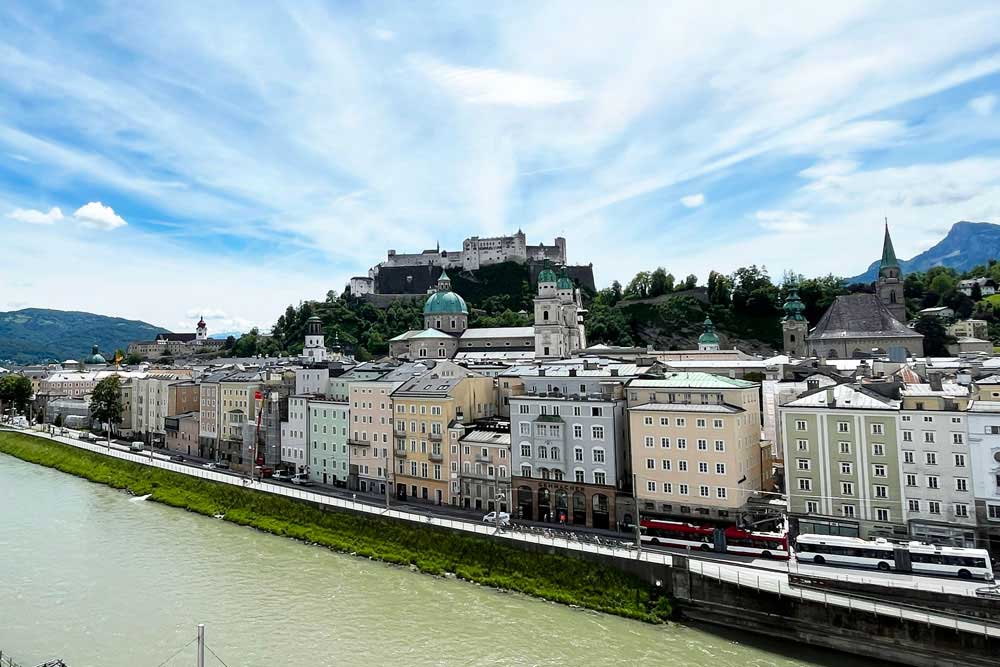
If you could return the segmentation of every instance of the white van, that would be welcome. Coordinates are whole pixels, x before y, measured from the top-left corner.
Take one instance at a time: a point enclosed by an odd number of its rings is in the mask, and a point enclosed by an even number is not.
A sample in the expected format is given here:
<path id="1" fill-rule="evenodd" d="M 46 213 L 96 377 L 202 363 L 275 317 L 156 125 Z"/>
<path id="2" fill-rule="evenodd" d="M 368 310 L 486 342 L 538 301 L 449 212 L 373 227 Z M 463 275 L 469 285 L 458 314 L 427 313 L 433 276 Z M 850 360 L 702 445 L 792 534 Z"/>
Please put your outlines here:
<path id="1" fill-rule="evenodd" d="M 130 445 L 129 450 L 135 452 L 139 452 L 143 451 L 144 447 L 144 443 L 141 441 L 133 441 Z"/>

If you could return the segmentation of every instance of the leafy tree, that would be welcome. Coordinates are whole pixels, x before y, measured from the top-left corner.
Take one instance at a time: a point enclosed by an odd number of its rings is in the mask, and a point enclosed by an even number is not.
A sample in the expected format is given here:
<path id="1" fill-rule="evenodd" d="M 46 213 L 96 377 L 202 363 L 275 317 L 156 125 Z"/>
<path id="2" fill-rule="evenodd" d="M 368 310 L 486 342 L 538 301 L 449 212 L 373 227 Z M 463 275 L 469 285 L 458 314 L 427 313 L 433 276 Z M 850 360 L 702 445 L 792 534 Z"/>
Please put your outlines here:
<path id="1" fill-rule="evenodd" d="M 55 418 L 53 423 L 55 427 L 60 428 L 62 427 L 63 423 L 63 418 L 62 414 L 57 414 Z"/>
<path id="2" fill-rule="evenodd" d="M 693 274 L 689 274 L 685 279 L 684 283 L 678 288 L 682 289 L 689 290 L 693 289 L 697 287 L 697 276 Z"/>
<path id="3" fill-rule="evenodd" d="M 23 413 L 30 402 L 33 393 L 30 380 L 21 374 L 11 373 L 0 377 L 0 415 L 2 415 L 4 410 L 4 404 L 12 404 L 16 412 Z"/>
<path id="4" fill-rule="evenodd" d="M 134 352 L 127 355 L 125 359 L 126 365 L 136 365 L 142 363 L 144 357 Z"/>
<path id="5" fill-rule="evenodd" d="M 122 423 L 123 413 L 121 382 L 119 376 L 114 373 L 97 383 L 91 397 L 90 413 L 93 421 L 105 425 L 109 446 L 112 429 L 116 429 Z"/>
<path id="6" fill-rule="evenodd" d="M 707 286 L 709 303 L 715 305 L 721 305 L 726 306 L 731 303 L 731 297 L 732 281 L 726 276 L 715 271 L 711 271 L 709 275 Z"/>
<path id="7" fill-rule="evenodd" d="M 915 330 L 924 336 L 924 352 L 929 356 L 948 356 L 947 345 L 956 343 L 956 339 L 948 334 L 944 324 L 940 318 L 929 315 L 925 315 L 918 318 L 914 326 Z"/>
<path id="8" fill-rule="evenodd" d="M 653 297 L 660 296 L 669 292 L 673 291 L 675 279 L 672 274 L 668 274 L 663 267 L 659 267 L 650 274 L 648 292 L 648 296 Z"/>
<path id="9" fill-rule="evenodd" d="M 939 294 L 943 294 L 955 288 L 956 282 L 953 276 L 942 272 L 934 276 L 931 281 L 929 286 L 930 290 Z"/>
<path id="10" fill-rule="evenodd" d="M 624 297 L 627 299 L 641 299 L 646 298 L 650 295 L 652 278 L 650 272 L 643 271 L 636 274 L 624 291 Z"/>
<path id="11" fill-rule="evenodd" d="M 973 302 L 977 302 L 983 299 L 982 290 L 980 284 L 977 282 L 972 284 L 970 297 Z"/>

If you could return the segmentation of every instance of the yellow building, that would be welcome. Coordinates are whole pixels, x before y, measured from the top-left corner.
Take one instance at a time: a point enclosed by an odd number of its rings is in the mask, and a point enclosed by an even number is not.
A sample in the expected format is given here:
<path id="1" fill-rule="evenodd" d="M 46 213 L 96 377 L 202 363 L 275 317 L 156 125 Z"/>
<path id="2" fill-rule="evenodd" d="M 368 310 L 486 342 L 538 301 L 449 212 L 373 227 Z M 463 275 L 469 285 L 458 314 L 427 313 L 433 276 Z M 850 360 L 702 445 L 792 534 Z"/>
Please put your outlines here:
<path id="1" fill-rule="evenodd" d="M 742 507 L 751 493 L 761 489 L 762 450 L 760 445 L 761 423 L 758 384 L 704 373 L 673 373 L 661 379 L 636 379 L 627 386 L 631 460 L 641 512 L 681 517 L 708 517 L 735 520 L 735 511 Z"/>
<path id="2" fill-rule="evenodd" d="M 449 425 L 454 421 L 467 422 L 495 415 L 496 396 L 493 379 L 447 361 L 427 361 L 423 362 L 428 370 L 403 382 L 392 394 L 393 428 L 394 443 L 393 452 L 396 496 L 400 499 L 418 499 L 439 504 L 457 504 L 461 492 L 459 478 L 459 446 L 456 434 L 454 443 L 449 435 Z"/>

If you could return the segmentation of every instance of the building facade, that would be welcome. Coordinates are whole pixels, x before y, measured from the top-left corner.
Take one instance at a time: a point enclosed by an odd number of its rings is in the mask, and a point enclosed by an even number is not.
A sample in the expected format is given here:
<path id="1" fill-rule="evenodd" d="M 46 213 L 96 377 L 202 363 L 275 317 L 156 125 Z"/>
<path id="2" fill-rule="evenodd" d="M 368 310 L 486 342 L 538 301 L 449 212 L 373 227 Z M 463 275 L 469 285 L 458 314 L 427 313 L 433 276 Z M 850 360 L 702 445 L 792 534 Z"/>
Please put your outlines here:
<path id="1" fill-rule="evenodd" d="M 459 505 L 467 509 L 488 512 L 496 511 L 510 512 L 512 493 L 510 469 L 511 455 L 510 422 L 490 419 L 469 424 L 454 423 L 449 431 L 449 442 L 458 442 L 459 450 L 460 490 L 461 496 Z"/>
<path id="2" fill-rule="evenodd" d="M 309 468 L 310 478 L 315 482 L 327 485 L 346 486 L 349 472 L 349 456 L 347 443 L 349 403 L 326 398 L 310 397 L 307 402 L 308 412 Z"/>
<path id="3" fill-rule="evenodd" d="M 978 545 L 989 549 L 995 555 L 1000 553 L 1000 401 L 992 400 L 974 400 L 967 414 L 969 446 L 976 520 L 976 529 Z M 992 386 L 994 392 L 1000 387 Z"/>
<path id="4" fill-rule="evenodd" d="M 535 358 L 540 359 L 555 359 L 571 357 L 572 353 L 587 347 L 583 321 L 582 297 L 579 289 L 574 289 L 573 283 L 564 272 L 558 277 L 552 269 L 546 268 L 538 276 L 538 290 L 534 302 L 534 314 Z"/>

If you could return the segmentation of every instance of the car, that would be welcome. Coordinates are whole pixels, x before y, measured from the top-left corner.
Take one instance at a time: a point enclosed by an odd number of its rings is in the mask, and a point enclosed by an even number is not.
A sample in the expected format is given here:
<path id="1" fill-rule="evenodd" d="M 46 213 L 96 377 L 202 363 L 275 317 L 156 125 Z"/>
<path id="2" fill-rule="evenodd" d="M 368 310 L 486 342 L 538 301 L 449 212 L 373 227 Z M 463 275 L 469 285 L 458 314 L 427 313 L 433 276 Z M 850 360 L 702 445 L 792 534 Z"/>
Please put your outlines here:
<path id="1" fill-rule="evenodd" d="M 177 454 L 170 457 L 171 462 L 172 461 L 179 462 L 184 462 L 186 459 L 181 455 Z"/>
<path id="2" fill-rule="evenodd" d="M 275 481 L 290 482 L 293 478 L 293 474 L 283 470 L 280 470 L 273 473 L 272 479 Z"/>
<path id="3" fill-rule="evenodd" d="M 495 511 L 491 511 L 483 517 L 483 522 L 494 524 L 497 522 L 497 514 Z M 510 514 L 506 512 L 499 512 L 499 523 L 504 526 L 509 525 L 510 521 Z"/>
<path id="4" fill-rule="evenodd" d="M 217 461 L 215 462 L 211 462 L 207 464 L 204 464 L 203 468 L 218 470 L 229 470 L 229 463 L 225 461 Z"/>
<path id="5" fill-rule="evenodd" d="M 133 452 L 142 452 L 144 448 L 144 443 L 141 441 L 132 441 L 129 446 L 129 450 Z"/>
<path id="6" fill-rule="evenodd" d="M 308 473 L 297 473 L 291 480 L 292 484 L 304 486 L 310 486 L 314 483 L 309 479 Z"/>

